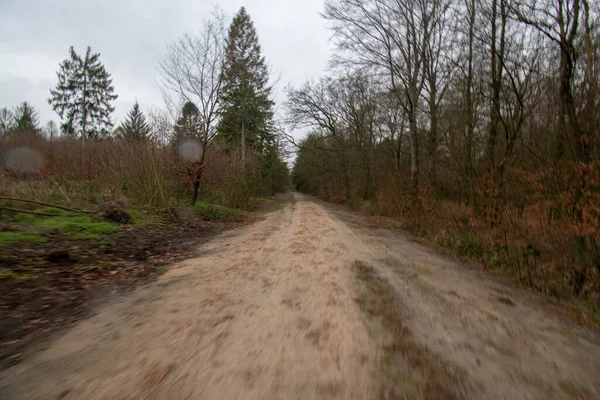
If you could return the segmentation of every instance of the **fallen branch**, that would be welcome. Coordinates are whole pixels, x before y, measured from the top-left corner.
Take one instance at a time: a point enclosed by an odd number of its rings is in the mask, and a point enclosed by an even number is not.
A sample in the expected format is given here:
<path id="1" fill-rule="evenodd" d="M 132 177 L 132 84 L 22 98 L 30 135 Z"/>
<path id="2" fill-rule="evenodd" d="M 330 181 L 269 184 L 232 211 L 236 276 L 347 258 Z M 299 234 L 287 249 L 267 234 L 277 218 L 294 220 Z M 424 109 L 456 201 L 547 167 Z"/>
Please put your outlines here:
<path id="1" fill-rule="evenodd" d="M 33 200 L 24 199 L 8 197 L 0 196 L 0 200 L 15 201 L 16 201 L 35 204 L 45 206 L 56 208 L 76 213 L 87 214 L 95 214 L 95 212 L 77 210 L 62 206 L 45 203 Z M 39 213 L 37 214 L 44 215 L 40 213 Z M 36 213 L 32 212 L 30 212 L 34 214 Z"/>
<path id="2" fill-rule="evenodd" d="M 16 209 L 5 207 L 0 207 L 0 211 L 7 211 L 20 213 L 31 214 L 40 216 L 57 217 L 63 217 L 66 215 L 64 214 L 55 214 L 43 213 L 32 211 L 26 210 Z"/>

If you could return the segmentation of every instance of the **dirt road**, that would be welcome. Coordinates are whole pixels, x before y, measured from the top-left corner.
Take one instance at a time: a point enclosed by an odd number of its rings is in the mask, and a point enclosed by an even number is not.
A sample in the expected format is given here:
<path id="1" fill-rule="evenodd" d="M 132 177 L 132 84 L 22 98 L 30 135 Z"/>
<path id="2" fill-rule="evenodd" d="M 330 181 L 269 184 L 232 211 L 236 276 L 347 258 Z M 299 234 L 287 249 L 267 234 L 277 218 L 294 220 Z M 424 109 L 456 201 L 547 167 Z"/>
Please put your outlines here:
<path id="1" fill-rule="evenodd" d="M 540 399 L 600 399 L 600 334 L 561 320 L 536 303 L 526 292 L 508 287 L 482 272 L 458 264 L 397 234 L 372 227 L 346 213 L 334 210 L 297 193 L 294 201 L 253 225 L 225 233 L 200 248 L 198 257 L 176 265 L 153 284 L 105 306 L 44 349 L 0 375 L 0 399 L 344 399 L 397 398 Z"/>

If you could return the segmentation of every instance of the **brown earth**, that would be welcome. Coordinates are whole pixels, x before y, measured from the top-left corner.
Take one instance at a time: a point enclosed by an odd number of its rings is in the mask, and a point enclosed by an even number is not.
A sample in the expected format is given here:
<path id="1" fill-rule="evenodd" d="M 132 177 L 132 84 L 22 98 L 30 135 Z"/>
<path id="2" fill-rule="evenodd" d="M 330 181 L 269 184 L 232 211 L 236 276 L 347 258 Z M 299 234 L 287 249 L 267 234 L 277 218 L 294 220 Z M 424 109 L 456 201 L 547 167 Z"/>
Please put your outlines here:
<path id="1" fill-rule="evenodd" d="M 13 399 L 364 399 L 373 398 L 396 399 L 587 399 L 600 398 L 600 334 L 557 317 L 526 292 L 509 286 L 481 271 L 469 268 L 395 233 L 372 226 L 342 211 L 335 211 L 303 195 L 295 194 L 296 200 L 253 225 L 226 232 L 198 248 L 198 257 L 177 263 L 155 283 L 106 304 L 94 316 L 82 322 L 41 351 L 0 374 L 0 398 Z"/>
<path id="2" fill-rule="evenodd" d="M 153 281 L 166 265 L 192 256 L 198 244 L 228 228 L 229 224 L 213 223 L 202 221 L 197 218 L 180 221 L 169 215 L 158 216 L 152 227 L 126 227 L 123 231 L 103 237 L 102 240 L 74 240 L 58 231 L 45 234 L 46 243 L 9 243 L 0 247 L 0 282 L 0 369 L 20 362 L 31 347 L 36 343 L 86 317 L 94 307 L 112 296 L 119 296 L 141 284 Z M 14 275 L 10 278 L 6 271 Z"/>

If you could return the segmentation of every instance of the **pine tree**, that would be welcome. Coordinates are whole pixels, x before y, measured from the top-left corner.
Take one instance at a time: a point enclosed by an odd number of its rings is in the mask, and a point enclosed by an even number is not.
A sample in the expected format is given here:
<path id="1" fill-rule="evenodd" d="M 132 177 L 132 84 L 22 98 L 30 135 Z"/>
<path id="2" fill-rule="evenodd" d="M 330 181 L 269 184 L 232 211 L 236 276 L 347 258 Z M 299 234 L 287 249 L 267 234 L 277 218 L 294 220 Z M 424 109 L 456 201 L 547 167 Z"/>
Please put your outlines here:
<path id="1" fill-rule="evenodd" d="M 93 53 L 88 45 L 86 53 L 83 58 L 75 52 L 74 47 L 70 48 L 70 58 L 65 60 L 60 64 L 60 68 L 57 72 L 58 84 L 54 90 L 50 89 L 51 97 L 47 100 L 54 110 L 58 113 L 63 121 L 62 129 L 65 134 L 72 134 L 79 133 L 82 138 L 97 138 L 108 133 L 113 125 L 110 116 L 114 109 L 111 103 L 119 96 L 114 93 L 111 76 L 99 59 L 100 53 Z"/>
<path id="2" fill-rule="evenodd" d="M 258 151 L 263 151 L 272 137 L 271 122 L 273 115 L 273 103 L 269 98 L 271 89 L 268 85 L 269 74 L 264 56 L 262 56 L 257 34 L 254 25 L 243 6 L 233 20 L 229 29 L 226 50 L 226 57 L 223 72 L 223 105 L 218 129 L 225 141 L 236 147 L 241 144 L 242 150 L 242 158 L 246 157 L 244 147 L 252 148 Z"/>
<path id="3" fill-rule="evenodd" d="M 18 106 L 17 106 L 13 112 L 14 120 L 14 125 L 12 131 L 15 134 L 37 134 L 40 132 L 38 112 L 27 102 L 23 102 Z"/>
<path id="4" fill-rule="evenodd" d="M 147 141 L 150 130 L 150 126 L 147 122 L 146 117 L 140 109 L 139 104 L 136 100 L 134 105 L 127 115 L 124 121 L 120 125 L 118 129 L 118 136 L 123 139 L 140 142 Z"/>

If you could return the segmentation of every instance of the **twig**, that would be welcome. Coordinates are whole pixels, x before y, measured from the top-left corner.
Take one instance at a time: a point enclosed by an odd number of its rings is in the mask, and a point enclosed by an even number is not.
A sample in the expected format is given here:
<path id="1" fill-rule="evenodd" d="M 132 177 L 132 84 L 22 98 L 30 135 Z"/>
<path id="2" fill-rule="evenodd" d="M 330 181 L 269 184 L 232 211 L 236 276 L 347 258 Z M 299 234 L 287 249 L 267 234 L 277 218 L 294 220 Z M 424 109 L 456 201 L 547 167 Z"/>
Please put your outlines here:
<path id="1" fill-rule="evenodd" d="M 86 214 L 95 214 L 95 212 L 77 210 L 62 206 L 45 203 L 37 201 L 17 198 L 8 197 L 0 196 L 0 200 L 16 201 L 29 203 L 41 205 L 60 209 L 72 212 Z"/>
<path id="2" fill-rule="evenodd" d="M 0 211 L 4 210 L 5 211 L 15 212 L 20 213 L 31 214 L 41 216 L 58 217 L 62 217 L 66 215 L 64 214 L 55 214 L 43 213 L 26 210 L 16 209 L 5 207 L 0 207 Z"/>

